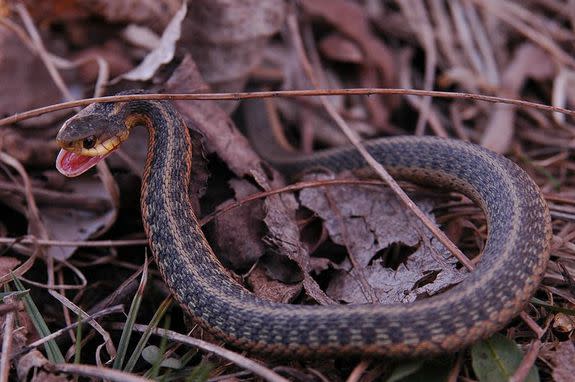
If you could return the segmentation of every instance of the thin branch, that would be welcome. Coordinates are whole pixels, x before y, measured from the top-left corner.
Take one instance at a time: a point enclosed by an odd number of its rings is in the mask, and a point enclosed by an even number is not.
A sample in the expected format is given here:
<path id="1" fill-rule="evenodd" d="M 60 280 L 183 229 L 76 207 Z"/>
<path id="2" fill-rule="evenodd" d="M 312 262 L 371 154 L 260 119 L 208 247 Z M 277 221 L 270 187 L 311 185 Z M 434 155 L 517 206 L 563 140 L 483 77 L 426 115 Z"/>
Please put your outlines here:
<path id="1" fill-rule="evenodd" d="M 157 93 L 124 95 L 90 98 L 51 105 L 15 114 L 0 120 L 0 127 L 52 112 L 88 105 L 92 103 L 117 102 L 125 102 L 133 100 L 229 100 L 258 99 L 272 97 L 300 97 L 346 95 L 407 95 L 424 96 L 440 98 L 461 99 L 484 102 L 509 104 L 525 109 L 529 108 L 547 112 L 556 112 L 575 117 L 575 110 L 516 99 L 471 93 L 392 88 L 351 88 L 345 89 L 298 90 L 280 91 L 245 92 L 219 93 L 202 93 L 186 94 L 180 93 L 158 94 Z"/>

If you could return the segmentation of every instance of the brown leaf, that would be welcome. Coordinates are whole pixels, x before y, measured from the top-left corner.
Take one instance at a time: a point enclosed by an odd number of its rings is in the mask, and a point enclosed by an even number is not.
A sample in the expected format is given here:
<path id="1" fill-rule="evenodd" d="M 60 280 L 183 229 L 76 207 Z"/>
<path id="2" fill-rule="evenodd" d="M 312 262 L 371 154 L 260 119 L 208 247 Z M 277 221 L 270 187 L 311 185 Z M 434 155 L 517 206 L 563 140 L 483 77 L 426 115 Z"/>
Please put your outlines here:
<path id="1" fill-rule="evenodd" d="M 515 52 L 513 59 L 505 70 L 502 76 L 502 87 L 503 95 L 513 98 L 517 98 L 518 94 L 526 80 L 530 78 L 537 79 L 545 79 L 550 78 L 555 72 L 553 60 L 549 55 L 539 48 L 531 43 L 523 43 Z M 515 107 L 508 105 L 496 104 L 486 124 L 487 127 L 481 139 L 481 145 L 501 154 L 507 152 L 510 147 L 514 133 L 515 119 Z"/>
<path id="2" fill-rule="evenodd" d="M 374 299 L 380 302 L 410 302 L 422 295 L 431 295 L 461 280 L 464 274 L 455 269 L 456 260 L 443 248 L 414 216 L 406 211 L 389 190 L 347 186 L 325 189 L 320 188 L 303 190 L 300 194 L 300 200 L 303 205 L 317 213 L 323 220 L 333 242 L 347 247 L 353 262 L 345 261 L 328 287 L 327 292 L 332 298 L 351 303 L 361 303 L 370 302 Z M 410 255 L 396 266 L 387 265 L 393 248 L 381 259 L 380 252 L 395 243 L 400 243 L 404 246 L 412 247 Z M 428 213 L 432 210 L 430 203 L 422 201 L 418 204 L 423 211 Z"/>
<path id="3" fill-rule="evenodd" d="M 146 25 L 151 27 L 157 31 L 161 31 L 170 21 L 174 15 L 182 5 L 182 0 L 77 0 L 77 2 L 92 14 L 101 16 L 109 22 L 114 23 L 132 23 Z"/>
<path id="4" fill-rule="evenodd" d="M 88 48 L 75 55 L 73 59 L 85 61 L 85 64 L 79 67 L 79 75 L 82 81 L 86 84 L 91 84 L 97 80 L 99 73 L 99 68 L 97 64 L 93 59 L 97 57 L 101 57 L 108 62 L 110 77 L 115 77 L 132 69 L 133 65 L 128 56 L 126 56 L 125 47 L 120 44 L 116 41 L 109 41 L 102 45 Z"/>
<path id="5" fill-rule="evenodd" d="M 100 200 L 108 200 L 107 206 L 102 206 L 103 210 L 97 211 L 84 209 L 82 205 L 78 205 L 72 208 L 52 205 L 40 205 L 39 208 L 42 218 L 51 239 L 55 240 L 78 241 L 84 240 L 101 234 L 105 227 L 109 227 L 114 222 L 116 215 L 114 204 L 111 200 L 108 192 L 99 179 L 93 177 L 86 176 L 67 180 L 66 187 L 70 195 L 82 195 L 88 199 L 92 198 Z M 65 260 L 77 249 L 74 247 L 60 247 L 52 246 L 46 249 L 47 254 L 59 260 Z"/>
<path id="6" fill-rule="evenodd" d="M 18 380 L 23 381 L 28 380 L 27 376 L 28 376 L 33 369 L 40 368 L 48 364 L 50 362 L 37 350 L 33 350 L 23 356 L 18 360 L 17 371 L 18 376 Z"/>
<path id="7" fill-rule="evenodd" d="M 41 168 L 52 168 L 58 148 L 55 142 L 51 139 L 47 141 L 46 131 L 41 131 L 28 129 L 24 130 L 19 128 L 13 128 L 7 127 L 0 130 L 0 149 L 16 159 L 23 164 L 27 166 L 31 166 Z"/>
<path id="8" fill-rule="evenodd" d="M 125 79 L 135 81 L 145 81 L 151 79 L 159 68 L 163 65 L 171 61 L 174 56 L 177 41 L 181 38 L 181 26 L 187 12 L 187 6 L 185 0 L 181 7 L 167 26 L 163 33 L 158 46 L 147 55 L 144 59 L 137 67 L 122 75 L 117 79 Z"/>
<path id="9" fill-rule="evenodd" d="M 263 266 L 258 264 L 250 273 L 248 276 L 248 283 L 255 294 L 265 299 L 272 301 L 284 303 L 292 302 L 295 297 L 301 292 L 302 287 L 301 283 L 287 285 L 284 283 L 273 279 L 268 276 L 268 272 Z"/>
<path id="10" fill-rule="evenodd" d="M 88 18 L 89 12 L 75 0 L 61 0 L 57 1 L 35 0 L 25 0 L 23 1 L 34 20 L 41 24 L 47 25 L 45 24 L 57 21 L 68 21 Z"/>
<path id="11" fill-rule="evenodd" d="M 220 89 L 227 91 L 241 90 L 249 73 L 259 64 L 269 37 L 274 34 L 282 27 L 286 10 L 286 2 L 282 0 L 248 0 L 240 1 L 216 0 L 195 0 L 193 4 L 193 11 L 188 16 L 184 24 L 184 33 L 181 45 L 189 49 L 204 78 L 216 91 Z M 224 105 L 228 107 L 231 103 Z"/>
<path id="12" fill-rule="evenodd" d="M 312 16 L 320 17 L 333 25 L 343 34 L 347 36 L 359 44 L 365 56 L 379 67 L 381 75 L 383 79 L 383 86 L 390 87 L 394 87 L 396 84 L 394 59 L 388 48 L 383 44 L 382 40 L 376 37 L 371 31 L 369 17 L 364 8 L 353 2 L 345 0 L 302 0 L 300 3 L 305 11 Z"/>
<path id="13" fill-rule="evenodd" d="M 575 330 L 575 317 L 561 313 L 557 313 L 554 318 L 553 323 L 553 327 L 554 329 L 564 333 L 569 333 Z M 573 307 L 571 305 L 571 310 Z"/>
<path id="14" fill-rule="evenodd" d="M 575 374 L 575 345 L 570 340 L 559 344 L 553 354 L 552 362 L 554 366 L 552 373 L 553 379 L 556 382 L 568 382 L 572 381 Z"/>
<path id="15" fill-rule="evenodd" d="M 261 201 L 256 201 L 231 210 L 223 214 L 218 215 L 214 220 L 214 238 L 219 250 L 217 256 L 227 264 L 230 264 L 232 269 L 237 270 L 245 270 L 250 268 L 263 254 L 265 250 L 263 243 L 261 239 L 263 235 L 263 226 L 262 221 L 264 214 Z M 231 179 L 230 184 L 235 193 L 236 201 L 251 194 L 258 192 L 258 189 L 249 182 L 244 180 Z"/>
<path id="16" fill-rule="evenodd" d="M 57 102 L 61 100 L 60 94 L 50 77 L 41 60 L 24 45 L 13 32 L 0 25 L 0 82 L 2 89 L 0 93 L 0 116 L 5 116 Z"/>

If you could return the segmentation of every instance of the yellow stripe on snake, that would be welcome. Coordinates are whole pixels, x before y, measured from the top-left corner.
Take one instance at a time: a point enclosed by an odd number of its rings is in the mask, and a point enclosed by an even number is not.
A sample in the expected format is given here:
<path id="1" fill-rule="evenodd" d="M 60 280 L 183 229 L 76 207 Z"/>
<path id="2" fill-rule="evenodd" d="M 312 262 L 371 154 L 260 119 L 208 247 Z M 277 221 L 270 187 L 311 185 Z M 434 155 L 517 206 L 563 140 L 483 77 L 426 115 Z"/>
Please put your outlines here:
<path id="1" fill-rule="evenodd" d="M 149 145 L 142 187 L 141 204 L 142 215 L 150 246 L 163 278 L 181 306 L 203 326 L 219 337 L 240 348 L 288 356 L 349 354 L 403 356 L 427 355 L 458 350 L 501 329 L 522 310 L 539 285 L 549 257 L 551 230 L 549 210 L 538 188 L 522 169 L 507 159 L 478 146 L 460 141 L 427 137 L 402 137 L 378 139 L 364 143 L 369 151 L 393 176 L 418 183 L 440 187 L 463 193 L 479 205 L 485 213 L 489 232 L 480 262 L 463 282 L 444 293 L 415 303 L 383 305 L 377 304 L 316 306 L 273 303 L 259 298 L 229 277 L 208 244 L 193 212 L 187 191 L 191 164 L 191 147 L 188 129 L 181 115 L 167 101 L 131 101 L 133 102 L 92 104 L 67 121 L 58 134 L 57 141 L 63 149 L 57 161 L 58 170 L 69 176 L 79 175 L 114 150 L 128 135 L 130 129 L 137 125 L 145 125 L 149 132 Z M 337 171 L 365 167 L 365 162 L 353 148 L 338 148 L 274 164 L 286 171 L 298 171 L 309 166 L 319 166 Z"/>

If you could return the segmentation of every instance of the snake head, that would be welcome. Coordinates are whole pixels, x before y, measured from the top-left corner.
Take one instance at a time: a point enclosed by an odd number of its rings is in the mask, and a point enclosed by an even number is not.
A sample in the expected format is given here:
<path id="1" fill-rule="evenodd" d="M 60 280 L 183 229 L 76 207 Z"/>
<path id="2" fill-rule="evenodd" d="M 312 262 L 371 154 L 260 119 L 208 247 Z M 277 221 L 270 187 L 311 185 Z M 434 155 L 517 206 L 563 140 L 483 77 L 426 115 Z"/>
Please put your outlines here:
<path id="1" fill-rule="evenodd" d="M 57 135 L 56 140 L 61 149 L 56 160 L 56 166 L 59 172 L 68 177 L 75 177 L 87 171 L 113 152 L 129 136 L 129 129 L 122 121 L 122 117 L 115 111 L 122 109 L 112 104 L 94 104 L 87 107 L 64 123 Z"/>

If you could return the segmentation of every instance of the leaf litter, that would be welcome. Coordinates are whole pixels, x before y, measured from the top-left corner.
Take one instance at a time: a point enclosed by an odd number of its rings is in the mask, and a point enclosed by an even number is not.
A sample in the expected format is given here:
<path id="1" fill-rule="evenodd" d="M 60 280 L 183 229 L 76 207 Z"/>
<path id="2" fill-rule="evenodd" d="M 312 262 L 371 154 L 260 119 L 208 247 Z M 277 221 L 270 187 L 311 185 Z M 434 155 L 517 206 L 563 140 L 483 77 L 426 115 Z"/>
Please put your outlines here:
<path id="1" fill-rule="evenodd" d="M 415 216 L 405 210 L 403 206 L 388 189 L 350 186 L 307 189 L 301 191 L 299 198 L 303 206 L 307 207 L 321 218 L 333 242 L 347 248 L 350 258 L 335 266 L 337 271 L 326 292 L 331 298 L 348 303 L 361 303 L 376 302 L 383 303 L 412 302 L 422 296 L 429 296 L 461 281 L 465 276 L 466 271 L 457 269 L 455 260 L 450 254 L 425 228 Z M 432 203 L 428 200 L 420 200 L 417 205 L 431 217 Z M 392 267 L 390 256 L 401 257 L 398 265 Z M 366 285 L 377 299 L 372 302 L 365 290 Z M 401 250 L 397 254 L 391 250 L 394 245 Z"/>

